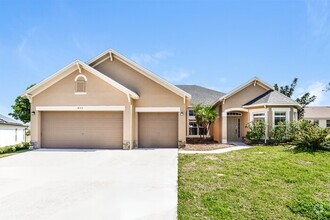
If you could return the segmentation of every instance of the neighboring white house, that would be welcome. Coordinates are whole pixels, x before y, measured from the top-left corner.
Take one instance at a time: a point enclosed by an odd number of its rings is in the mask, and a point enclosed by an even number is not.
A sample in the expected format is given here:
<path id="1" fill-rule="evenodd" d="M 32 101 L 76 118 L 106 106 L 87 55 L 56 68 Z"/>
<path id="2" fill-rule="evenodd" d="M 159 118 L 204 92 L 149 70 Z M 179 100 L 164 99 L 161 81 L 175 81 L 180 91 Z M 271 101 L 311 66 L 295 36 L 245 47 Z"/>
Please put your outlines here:
<path id="1" fill-rule="evenodd" d="M 0 114 L 0 147 L 17 144 L 26 141 L 26 137 L 25 133 L 27 126 L 24 125 L 10 118 Z"/>
<path id="2" fill-rule="evenodd" d="M 325 128 L 327 127 L 330 128 L 330 106 L 313 106 L 309 107 L 305 107 L 304 119 L 310 120 L 319 125 L 320 127 Z"/>

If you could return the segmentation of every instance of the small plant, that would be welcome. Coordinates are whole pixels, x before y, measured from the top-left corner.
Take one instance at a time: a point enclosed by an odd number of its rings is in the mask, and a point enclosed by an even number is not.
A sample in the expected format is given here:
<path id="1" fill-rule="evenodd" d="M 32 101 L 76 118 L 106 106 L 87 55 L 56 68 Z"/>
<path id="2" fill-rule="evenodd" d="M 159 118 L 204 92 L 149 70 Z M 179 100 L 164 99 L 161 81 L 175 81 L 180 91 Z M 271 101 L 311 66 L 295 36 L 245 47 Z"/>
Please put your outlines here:
<path id="1" fill-rule="evenodd" d="M 254 144 L 259 143 L 265 138 L 265 133 L 266 123 L 262 120 L 256 120 L 248 123 L 246 127 L 248 128 L 247 135 L 246 133 L 246 138 Z"/>

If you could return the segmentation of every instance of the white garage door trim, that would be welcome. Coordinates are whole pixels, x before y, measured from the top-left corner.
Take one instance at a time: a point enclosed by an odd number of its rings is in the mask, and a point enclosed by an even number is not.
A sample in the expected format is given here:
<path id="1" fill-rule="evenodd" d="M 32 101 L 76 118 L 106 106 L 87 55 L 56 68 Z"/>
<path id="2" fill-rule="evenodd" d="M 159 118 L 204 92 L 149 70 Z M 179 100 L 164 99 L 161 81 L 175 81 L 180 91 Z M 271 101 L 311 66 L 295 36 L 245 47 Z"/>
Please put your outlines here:
<path id="1" fill-rule="evenodd" d="M 161 112 L 159 113 L 164 112 L 180 112 L 180 107 L 136 107 L 135 110 L 137 112 Z"/>
<path id="2" fill-rule="evenodd" d="M 36 111 L 125 111 L 125 106 L 37 106 L 36 109 Z"/>

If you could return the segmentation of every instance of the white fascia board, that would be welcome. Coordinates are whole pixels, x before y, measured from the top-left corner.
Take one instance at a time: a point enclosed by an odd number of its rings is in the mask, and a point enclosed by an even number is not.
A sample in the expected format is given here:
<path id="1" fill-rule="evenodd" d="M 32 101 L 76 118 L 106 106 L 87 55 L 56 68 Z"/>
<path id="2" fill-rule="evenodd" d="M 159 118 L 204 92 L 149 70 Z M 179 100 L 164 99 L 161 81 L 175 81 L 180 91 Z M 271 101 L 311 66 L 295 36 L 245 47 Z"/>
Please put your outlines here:
<path id="1" fill-rule="evenodd" d="M 110 58 L 110 53 L 118 59 L 124 63 L 140 73 L 149 78 L 168 89 L 177 94 L 183 97 L 188 97 L 186 98 L 191 99 L 191 95 L 183 90 L 168 82 L 164 79 L 155 74 L 141 66 L 135 62 L 127 58 L 116 51 L 111 49 L 109 49 L 104 52 L 87 62 L 88 65 L 96 61 L 104 56 L 107 56 L 92 66 L 93 67 L 101 63 L 105 60 Z"/>
<path id="2" fill-rule="evenodd" d="M 65 72 L 74 66 L 77 66 L 77 64 L 81 65 L 83 69 L 84 69 L 113 86 L 119 90 L 126 94 L 128 94 L 134 99 L 139 99 L 139 96 L 135 93 L 112 79 L 93 68 L 79 60 L 76 60 L 64 68 L 63 68 L 54 74 L 39 83 L 31 88 L 25 91 L 23 95 L 21 96 L 26 96 L 26 94 L 30 94 L 31 93 L 41 86 L 54 79 L 62 74 L 61 78 L 60 76 L 56 81 L 49 85 L 50 86 L 72 73 L 73 72 Z M 37 92 L 39 93 L 32 94 L 32 97 L 38 94 L 44 90 Z M 43 89 L 45 90 L 46 88 Z"/>
<path id="3" fill-rule="evenodd" d="M 180 112 L 180 107 L 136 107 L 135 110 L 137 112 Z"/>
<path id="4" fill-rule="evenodd" d="M 260 107 L 269 106 L 267 107 L 276 106 L 289 106 L 300 107 L 300 105 L 296 104 L 276 104 L 268 103 L 264 103 L 264 104 L 248 105 L 243 106 L 243 108 L 247 108 Z"/>
<path id="5" fill-rule="evenodd" d="M 61 69 L 56 72 L 49 77 L 46 78 L 29 89 L 24 92 L 21 96 L 26 96 L 26 95 L 31 93 L 33 91 L 37 89 L 41 86 L 52 80 L 63 73 L 64 72 L 73 67 L 73 65 L 77 65 L 75 64 L 79 61 L 77 60 L 73 62 Z"/>
<path id="6" fill-rule="evenodd" d="M 36 111 L 125 111 L 125 106 L 37 106 L 36 109 Z"/>

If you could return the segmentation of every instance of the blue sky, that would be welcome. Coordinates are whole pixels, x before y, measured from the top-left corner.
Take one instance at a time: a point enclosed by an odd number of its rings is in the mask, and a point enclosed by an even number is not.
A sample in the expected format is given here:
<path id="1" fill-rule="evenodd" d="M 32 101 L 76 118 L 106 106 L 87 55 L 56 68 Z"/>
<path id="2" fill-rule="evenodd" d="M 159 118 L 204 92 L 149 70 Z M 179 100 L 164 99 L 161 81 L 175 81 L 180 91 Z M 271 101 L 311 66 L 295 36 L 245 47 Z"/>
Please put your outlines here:
<path id="1" fill-rule="evenodd" d="M 87 1 L 12 1 L 1 0 L 0 8 L 0 112 L 4 114 L 11 112 L 11 107 L 16 96 L 22 93 L 28 85 L 42 80 L 76 59 L 87 61 L 107 49 L 112 48 L 139 63 L 150 70 L 175 84 L 196 84 L 226 92 L 231 90 L 253 77 L 257 76 L 271 84 L 277 83 L 284 84 L 290 83 L 294 77 L 298 77 L 299 81 L 296 96 L 308 91 L 318 96 L 314 105 L 330 105 L 330 92 L 326 93 L 321 91 L 330 80 L 330 0 L 312 0 L 308 1 L 298 0 L 265 0 L 251 1 L 247 0 L 207 1 Z"/>

